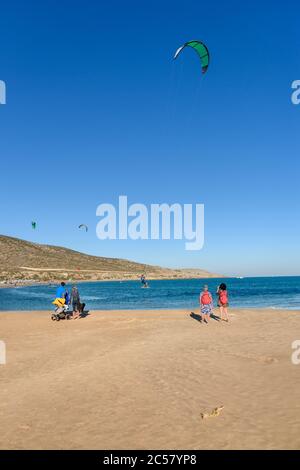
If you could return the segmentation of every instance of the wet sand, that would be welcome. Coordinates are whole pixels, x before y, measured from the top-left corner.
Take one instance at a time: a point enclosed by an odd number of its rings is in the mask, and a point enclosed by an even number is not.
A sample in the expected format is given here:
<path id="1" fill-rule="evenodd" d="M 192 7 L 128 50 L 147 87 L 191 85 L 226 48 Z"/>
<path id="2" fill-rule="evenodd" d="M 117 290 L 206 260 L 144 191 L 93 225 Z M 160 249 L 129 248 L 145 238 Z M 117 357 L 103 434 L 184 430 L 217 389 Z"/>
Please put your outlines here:
<path id="1" fill-rule="evenodd" d="M 0 365 L 0 449 L 296 449 L 300 449 L 300 367 L 291 363 L 291 343 L 300 337 L 300 312 L 279 310 L 231 310 L 231 324 L 212 320 L 209 325 L 199 323 L 197 315 L 192 318 L 189 311 L 94 311 L 81 320 L 52 322 L 49 312 L 0 312 L 0 340 L 5 341 L 7 350 L 7 365 Z M 208 415 L 222 404 L 223 408 L 213 416 Z"/>

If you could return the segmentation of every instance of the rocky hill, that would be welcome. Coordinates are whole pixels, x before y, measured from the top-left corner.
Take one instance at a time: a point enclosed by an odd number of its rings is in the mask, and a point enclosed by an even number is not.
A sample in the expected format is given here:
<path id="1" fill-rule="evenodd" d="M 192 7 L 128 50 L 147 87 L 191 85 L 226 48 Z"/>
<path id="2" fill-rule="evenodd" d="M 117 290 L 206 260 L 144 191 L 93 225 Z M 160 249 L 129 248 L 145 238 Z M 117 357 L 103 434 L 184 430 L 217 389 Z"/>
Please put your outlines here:
<path id="1" fill-rule="evenodd" d="M 114 280 L 137 279 L 142 272 L 146 273 L 148 279 L 204 278 L 219 276 L 200 269 L 171 269 L 138 263 L 124 259 L 108 258 L 88 255 L 66 248 L 34 243 L 11 237 L 0 235 L 0 282 L 4 284 L 32 282 L 56 282 L 60 280 Z"/>

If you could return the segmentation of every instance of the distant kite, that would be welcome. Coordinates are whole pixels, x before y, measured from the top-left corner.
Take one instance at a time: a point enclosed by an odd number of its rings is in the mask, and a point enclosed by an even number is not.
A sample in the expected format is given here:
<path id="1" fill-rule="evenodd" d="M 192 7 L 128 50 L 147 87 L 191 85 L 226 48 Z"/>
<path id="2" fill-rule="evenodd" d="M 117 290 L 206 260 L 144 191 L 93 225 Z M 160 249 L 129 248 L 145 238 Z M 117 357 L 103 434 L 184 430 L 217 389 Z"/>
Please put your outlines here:
<path id="1" fill-rule="evenodd" d="M 78 228 L 80 229 L 84 228 L 87 233 L 88 229 L 88 226 L 84 224 L 81 224 L 81 226 L 80 224 Z"/>
<path id="2" fill-rule="evenodd" d="M 199 57 L 201 62 L 202 69 L 202 73 L 205 74 L 208 68 L 209 64 L 209 53 L 208 49 L 205 44 L 200 41 L 199 41 L 193 40 L 195 41 L 190 41 L 185 43 L 185 44 L 178 48 L 176 52 L 175 51 L 174 59 L 176 59 L 185 47 L 189 47 L 193 48 Z"/>
<path id="3" fill-rule="evenodd" d="M 37 223 L 34 221 L 31 222 L 32 229 L 34 229 L 35 230 L 37 226 Z"/>

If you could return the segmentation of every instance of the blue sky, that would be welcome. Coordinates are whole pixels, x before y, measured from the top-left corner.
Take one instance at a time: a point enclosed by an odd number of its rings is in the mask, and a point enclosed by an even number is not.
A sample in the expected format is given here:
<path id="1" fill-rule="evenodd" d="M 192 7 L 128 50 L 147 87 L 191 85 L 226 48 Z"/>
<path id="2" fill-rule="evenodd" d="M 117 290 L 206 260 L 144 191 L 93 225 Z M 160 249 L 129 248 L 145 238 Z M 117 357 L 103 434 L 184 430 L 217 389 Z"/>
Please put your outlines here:
<path id="1" fill-rule="evenodd" d="M 127 258 L 146 263 L 184 267 L 200 267 L 216 272 L 239 275 L 300 274 L 299 234 L 300 106 L 291 105 L 291 82 L 300 78 L 299 2 L 237 1 L 194 2 L 190 5 L 175 1 L 89 1 L 47 1 L 7 2 L 1 6 L 0 25 L 0 78 L 7 84 L 7 104 L 0 107 L 1 233 L 39 242 L 60 245 L 97 255 Z M 200 252 L 186 252 L 183 241 L 101 241 L 96 238 L 96 206 L 103 202 L 115 203 L 121 194 L 127 195 L 130 203 L 205 203 L 205 247 Z M 201 77 L 197 56 L 187 49 L 175 63 L 171 59 L 178 46 L 190 39 L 202 39 L 209 47 L 212 62 L 206 75 Z M 77 230 L 78 223 L 86 223 L 91 228 L 87 234 Z M 32 231 L 30 225 L 32 219 L 38 221 L 38 230 Z"/>

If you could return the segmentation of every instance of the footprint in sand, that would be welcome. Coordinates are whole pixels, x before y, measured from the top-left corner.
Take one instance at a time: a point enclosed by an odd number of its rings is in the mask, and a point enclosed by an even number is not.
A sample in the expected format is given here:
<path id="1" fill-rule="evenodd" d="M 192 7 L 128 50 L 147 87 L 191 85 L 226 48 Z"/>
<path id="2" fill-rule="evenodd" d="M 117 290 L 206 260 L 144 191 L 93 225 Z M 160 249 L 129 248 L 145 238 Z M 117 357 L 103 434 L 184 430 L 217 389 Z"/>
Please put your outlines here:
<path id="1" fill-rule="evenodd" d="M 273 357 L 265 356 L 263 356 L 258 359 L 259 361 L 264 363 L 265 364 L 272 364 L 278 362 L 278 359 L 277 359 Z"/>
<path id="2" fill-rule="evenodd" d="M 24 431 L 28 431 L 30 428 L 30 426 L 25 424 L 21 425 L 19 425 L 19 429 Z"/>
<path id="3" fill-rule="evenodd" d="M 124 319 L 119 322 L 119 324 L 127 325 L 128 323 L 132 323 L 138 321 L 138 320 L 134 318 L 132 319 Z"/>
<path id="4" fill-rule="evenodd" d="M 221 406 L 214 408 L 211 412 L 205 413 L 201 413 L 200 415 L 202 419 L 206 419 L 207 418 L 219 416 L 224 407 L 224 405 L 221 405 Z"/>

